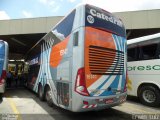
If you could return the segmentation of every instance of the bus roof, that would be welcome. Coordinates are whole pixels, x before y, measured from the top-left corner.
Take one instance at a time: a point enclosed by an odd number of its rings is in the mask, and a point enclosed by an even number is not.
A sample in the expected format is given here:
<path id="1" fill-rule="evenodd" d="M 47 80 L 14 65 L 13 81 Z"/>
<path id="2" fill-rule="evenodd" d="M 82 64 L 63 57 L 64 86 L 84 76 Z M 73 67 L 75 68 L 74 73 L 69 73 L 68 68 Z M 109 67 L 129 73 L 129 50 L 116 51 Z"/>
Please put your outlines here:
<path id="1" fill-rule="evenodd" d="M 152 41 L 153 43 L 153 39 L 160 38 L 160 33 L 155 33 L 157 34 L 149 35 L 145 36 L 132 39 L 127 40 L 127 45 L 130 45 L 137 44 L 141 43 L 145 41 L 147 42 Z"/>
<path id="2" fill-rule="evenodd" d="M 64 17 L 53 27 L 52 28 L 49 32 L 44 35 L 36 44 L 32 46 L 30 50 L 28 50 L 26 54 L 25 55 L 25 56 L 34 48 L 43 40 L 44 40 L 44 39 L 51 31 L 52 33 L 54 29 L 64 20 L 66 20 L 64 19 L 68 17 L 67 16 L 75 10 L 76 10 L 80 7 L 90 6 L 95 8 L 100 9 L 108 13 L 109 14 L 110 14 L 115 18 L 122 22 L 123 23 L 121 19 L 118 17 L 117 17 L 113 14 L 103 9 L 96 6 L 84 3 L 77 5 L 73 10 L 72 8 L 72 12 L 71 10 L 67 15 L 64 16 L 66 17 Z"/>

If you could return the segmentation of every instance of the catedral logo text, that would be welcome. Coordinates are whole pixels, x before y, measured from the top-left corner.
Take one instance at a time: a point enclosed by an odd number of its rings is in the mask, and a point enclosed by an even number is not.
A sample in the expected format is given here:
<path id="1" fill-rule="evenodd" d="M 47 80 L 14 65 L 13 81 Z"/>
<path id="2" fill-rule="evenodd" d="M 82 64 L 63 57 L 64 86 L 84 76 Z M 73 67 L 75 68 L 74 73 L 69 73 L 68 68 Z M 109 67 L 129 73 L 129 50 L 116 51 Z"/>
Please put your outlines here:
<path id="1" fill-rule="evenodd" d="M 122 21 L 112 16 L 104 15 L 106 14 L 98 12 L 94 9 L 90 9 L 90 14 L 95 17 L 105 20 L 112 23 L 121 27 L 123 27 L 123 25 Z"/>

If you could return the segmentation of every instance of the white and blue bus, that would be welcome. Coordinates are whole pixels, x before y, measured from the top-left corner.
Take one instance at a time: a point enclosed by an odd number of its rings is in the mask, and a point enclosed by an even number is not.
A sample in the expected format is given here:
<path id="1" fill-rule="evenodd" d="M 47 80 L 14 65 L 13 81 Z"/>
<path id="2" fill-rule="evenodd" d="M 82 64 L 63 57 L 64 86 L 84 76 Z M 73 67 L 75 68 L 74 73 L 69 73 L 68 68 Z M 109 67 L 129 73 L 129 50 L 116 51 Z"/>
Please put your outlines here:
<path id="1" fill-rule="evenodd" d="M 160 105 L 160 33 L 158 33 L 156 34 L 150 35 L 137 38 L 128 40 L 127 42 L 128 48 L 128 78 L 129 76 L 128 85 L 128 95 L 135 96 L 139 97 L 140 101 L 144 104 L 149 106 L 153 106 L 155 107 Z"/>
<path id="2" fill-rule="evenodd" d="M 5 81 L 6 77 L 7 68 L 8 58 L 8 46 L 7 42 L 6 42 L 2 40 L 0 40 L 0 96 L 2 99 L 3 94 L 5 91 L 5 87 L 6 79 Z"/>
<path id="3" fill-rule="evenodd" d="M 82 5 L 77 7 L 69 14 L 65 17 L 47 34 L 40 40 L 37 43 L 28 53 L 26 56 L 26 60 L 29 66 L 28 73 L 28 79 L 27 86 L 38 94 L 40 99 L 43 100 L 45 99 L 49 105 L 54 104 L 63 108 L 69 110 L 76 112 L 81 112 L 86 111 L 103 109 L 121 104 L 126 100 L 126 42 L 126 35 L 124 26 L 121 20 L 110 13 L 100 8 L 94 6 L 88 5 Z"/>

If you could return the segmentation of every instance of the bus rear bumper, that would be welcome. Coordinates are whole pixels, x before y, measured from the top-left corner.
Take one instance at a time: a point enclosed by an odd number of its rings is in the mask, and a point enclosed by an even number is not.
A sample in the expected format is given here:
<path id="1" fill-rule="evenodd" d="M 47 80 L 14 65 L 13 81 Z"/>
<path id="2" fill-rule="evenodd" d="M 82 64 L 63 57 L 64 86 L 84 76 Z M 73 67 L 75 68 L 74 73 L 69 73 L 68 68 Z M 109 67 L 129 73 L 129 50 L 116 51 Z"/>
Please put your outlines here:
<path id="1" fill-rule="evenodd" d="M 75 112 L 80 112 L 91 111 L 95 111 L 104 109 L 116 106 L 121 104 L 125 102 L 127 97 L 127 93 L 126 92 L 118 95 L 117 95 L 106 97 L 107 96 L 99 97 L 85 97 L 83 96 L 80 100 L 80 98 L 79 96 L 79 100 L 77 100 L 77 104 L 73 106 L 72 104 L 72 111 Z M 78 104 L 78 101 L 79 101 L 80 104 Z"/>

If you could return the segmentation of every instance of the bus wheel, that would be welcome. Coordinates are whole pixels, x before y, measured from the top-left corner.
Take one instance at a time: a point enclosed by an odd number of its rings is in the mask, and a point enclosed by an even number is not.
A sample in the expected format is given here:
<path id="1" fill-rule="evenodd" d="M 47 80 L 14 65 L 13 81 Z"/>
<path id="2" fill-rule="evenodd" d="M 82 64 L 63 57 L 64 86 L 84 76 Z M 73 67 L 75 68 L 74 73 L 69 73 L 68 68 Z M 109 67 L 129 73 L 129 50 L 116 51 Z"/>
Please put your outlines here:
<path id="1" fill-rule="evenodd" d="M 45 98 L 47 102 L 48 105 L 51 106 L 53 105 L 52 97 L 51 96 L 51 91 L 50 87 L 47 87 L 46 90 L 45 94 Z"/>
<path id="2" fill-rule="evenodd" d="M 139 97 L 141 102 L 143 103 L 141 104 L 144 104 L 148 106 L 155 107 L 159 105 L 160 103 L 160 94 L 159 90 L 155 87 L 151 86 L 142 86 L 140 89 Z"/>
<path id="3" fill-rule="evenodd" d="M 38 88 L 38 95 L 40 100 L 43 101 L 44 101 L 44 96 L 43 91 L 41 83 Z"/>

